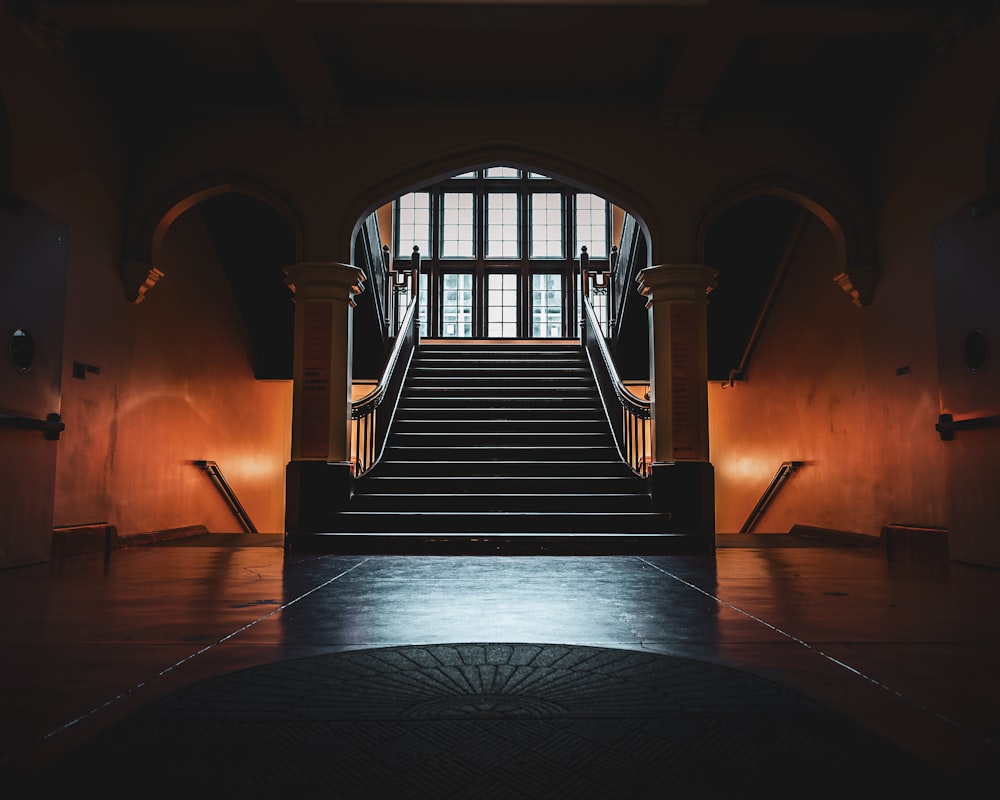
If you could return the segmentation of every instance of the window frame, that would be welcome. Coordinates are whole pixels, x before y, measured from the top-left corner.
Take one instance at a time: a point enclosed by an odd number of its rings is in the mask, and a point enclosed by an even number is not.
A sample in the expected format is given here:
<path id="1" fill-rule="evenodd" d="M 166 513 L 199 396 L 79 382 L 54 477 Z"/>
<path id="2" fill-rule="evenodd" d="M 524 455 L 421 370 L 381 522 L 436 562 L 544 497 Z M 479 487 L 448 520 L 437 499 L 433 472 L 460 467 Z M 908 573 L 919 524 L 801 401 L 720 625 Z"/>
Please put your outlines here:
<path id="1" fill-rule="evenodd" d="M 533 324 L 532 295 L 533 275 L 537 273 L 558 273 L 562 275 L 562 317 L 564 338 L 573 339 L 579 336 L 580 303 L 578 230 L 575 225 L 578 195 L 593 194 L 605 202 L 606 250 L 610 252 L 613 218 L 613 204 L 596 193 L 566 184 L 536 171 L 515 167 L 516 175 L 487 177 L 490 166 L 480 166 L 411 191 L 405 194 L 427 193 L 429 197 L 431 242 L 427 252 L 421 252 L 421 273 L 427 275 L 426 290 L 421 293 L 422 306 L 426 305 L 426 312 L 421 315 L 422 336 L 430 338 L 457 338 L 444 336 L 443 275 L 456 272 L 472 274 L 472 338 L 511 338 L 511 336 L 489 337 L 489 276 L 498 272 L 516 273 L 519 299 L 517 338 L 532 338 Z M 561 256 L 531 256 L 531 210 L 533 194 L 559 194 L 561 199 Z M 517 256 L 486 254 L 489 244 L 489 194 L 514 193 L 517 197 Z M 445 197 L 449 194 L 472 194 L 471 255 L 444 255 Z M 399 253 L 398 225 L 399 215 L 397 206 L 395 226 L 397 258 L 409 259 L 411 253 Z M 607 257 L 599 258 L 590 253 L 591 268 L 600 268 L 608 263 Z"/>

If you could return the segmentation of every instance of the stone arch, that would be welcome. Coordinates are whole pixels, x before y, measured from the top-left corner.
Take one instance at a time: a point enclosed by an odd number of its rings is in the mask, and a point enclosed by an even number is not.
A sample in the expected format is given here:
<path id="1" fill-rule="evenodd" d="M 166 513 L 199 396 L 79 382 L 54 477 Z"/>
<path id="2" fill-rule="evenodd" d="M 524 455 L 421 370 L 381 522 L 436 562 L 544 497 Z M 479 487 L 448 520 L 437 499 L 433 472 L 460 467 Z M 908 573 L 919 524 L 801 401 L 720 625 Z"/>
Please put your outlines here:
<path id="1" fill-rule="evenodd" d="M 868 306 L 872 302 L 877 276 L 874 257 L 874 233 L 870 225 L 859 223 L 860 213 L 850 209 L 836 198 L 806 183 L 786 175 L 768 174 L 742 181 L 723 190 L 700 213 L 694 232 L 695 239 L 693 246 L 699 262 L 704 262 L 706 240 L 713 222 L 725 212 L 742 202 L 763 195 L 769 195 L 790 200 L 815 215 L 830 232 L 837 248 L 843 271 L 833 278 L 858 307 Z"/>
<path id="2" fill-rule="evenodd" d="M 636 219 L 649 243 L 652 237 L 650 222 L 656 218 L 652 203 L 596 168 L 548 150 L 538 149 L 507 141 L 489 141 L 451 150 L 424 158 L 402 169 L 372 181 L 368 188 L 351 204 L 345 218 L 342 241 L 352 243 L 367 216 L 384 204 L 409 191 L 462 172 L 501 164 L 541 172 L 569 185 L 600 195 L 624 210 Z M 647 253 L 653 249 L 647 246 Z"/>
<path id="3" fill-rule="evenodd" d="M 251 197 L 270 207 L 288 222 L 295 240 L 295 256 L 298 261 L 306 246 L 306 231 L 302 215 L 289 197 L 265 183 L 249 176 L 233 173 L 212 173 L 177 187 L 164 196 L 145 216 L 136 220 L 126 229 L 125 250 L 120 268 L 126 296 L 134 303 L 141 302 L 147 292 L 163 275 L 154 265 L 164 236 L 175 220 L 185 212 L 207 199 L 228 193 L 236 193 Z"/>

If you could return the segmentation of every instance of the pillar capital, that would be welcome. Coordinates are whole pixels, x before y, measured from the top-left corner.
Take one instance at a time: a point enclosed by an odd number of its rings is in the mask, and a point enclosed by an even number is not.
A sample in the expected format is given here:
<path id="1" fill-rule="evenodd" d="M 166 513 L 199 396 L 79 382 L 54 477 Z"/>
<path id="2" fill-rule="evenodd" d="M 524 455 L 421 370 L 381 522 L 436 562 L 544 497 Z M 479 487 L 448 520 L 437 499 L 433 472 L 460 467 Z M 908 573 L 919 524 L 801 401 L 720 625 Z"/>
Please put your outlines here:
<path id="1" fill-rule="evenodd" d="M 336 262 L 299 262 L 285 268 L 285 282 L 297 296 L 307 300 L 335 300 L 340 299 L 353 302 L 353 298 L 363 292 L 366 277 L 360 268 Z"/>
<path id="2" fill-rule="evenodd" d="M 648 298 L 649 302 L 655 302 L 663 300 L 695 300 L 704 299 L 716 286 L 717 272 L 712 268 L 698 264 L 664 264 L 645 268 L 638 273 L 637 280 L 639 293 Z"/>

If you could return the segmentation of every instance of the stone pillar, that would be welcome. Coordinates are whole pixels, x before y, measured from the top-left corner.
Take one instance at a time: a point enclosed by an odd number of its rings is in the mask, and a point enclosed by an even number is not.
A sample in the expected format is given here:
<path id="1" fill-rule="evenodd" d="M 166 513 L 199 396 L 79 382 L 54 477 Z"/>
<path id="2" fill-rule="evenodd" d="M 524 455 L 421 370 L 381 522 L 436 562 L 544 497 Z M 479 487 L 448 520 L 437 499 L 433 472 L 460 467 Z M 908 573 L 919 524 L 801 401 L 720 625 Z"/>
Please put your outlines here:
<path id="1" fill-rule="evenodd" d="M 349 498 L 351 474 L 350 451 L 351 444 L 352 320 L 353 298 L 363 290 L 364 275 L 359 269 L 345 264 L 327 263 L 299 263 L 286 268 L 286 283 L 295 292 L 294 378 L 291 461 L 286 471 L 286 533 L 319 532 L 328 529 L 329 514 L 344 508 Z"/>
<path id="2" fill-rule="evenodd" d="M 651 446 L 652 450 L 651 483 L 654 503 L 658 510 L 671 514 L 671 532 L 703 535 L 715 541 L 714 474 L 709 460 L 707 362 L 707 295 L 715 286 L 716 271 L 702 265 L 667 264 L 644 269 L 638 274 L 639 292 L 648 298 L 650 345 Z"/>

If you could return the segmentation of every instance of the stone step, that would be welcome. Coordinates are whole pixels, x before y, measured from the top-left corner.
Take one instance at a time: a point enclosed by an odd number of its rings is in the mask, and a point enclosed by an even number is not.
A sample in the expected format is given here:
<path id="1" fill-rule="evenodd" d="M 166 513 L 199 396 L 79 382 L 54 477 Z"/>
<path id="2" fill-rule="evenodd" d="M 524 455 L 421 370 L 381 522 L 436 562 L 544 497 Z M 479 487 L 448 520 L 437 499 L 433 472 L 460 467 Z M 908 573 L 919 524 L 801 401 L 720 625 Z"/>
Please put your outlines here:
<path id="1" fill-rule="evenodd" d="M 438 418 L 430 419 L 415 419 L 409 416 L 401 418 L 398 414 L 393 426 L 393 436 L 412 434 L 460 435 L 475 434 L 506 434 L 545 437 L 553 435 L 588 435 L 599 434 L 605 440 L 608 436 L 608 424 L 605 418 L 595 415 L 590 420 L 573 416 L 560 418 L 540 419 L 525 418 L 519 419 L 509 419 L 482 416 L 471 419 Z"/>
<path id="2" fill-rule="evenodd" d="M 566 460 L 524 460 L 504 459 L 490 460 L 482 458 L 482 451 L 478 450 L 463 460 L 437 460 L 401 459 L 398 451 L 390 458 L 384 458 L 366 477 L 394 477 L 425 476 L 429 481 L 457 476 L 499 478 L 536 478 L 556 475 L 562 478 L 581 477 L 602 480 L 626 477 L 630 479 L 635 477 L 628 467 L 619 460 L 580 459 Z"/>
<path id="3" fill-rule="evenodd" d="M 527 511 L 506 512 L 432 511 L 351 511 L 334 514 L 330 530 L 345 533 L 355 532 L 392 533 L 459 533 L 475 534 L 498 533 L 579 533 L 608 534 L 667 533 L 667 521 L 663 515 L 640 511 L 628 512 L 614 511 L 610 512 L 592 511 L 579 513 Z"/>
<path id="4" fill-rule="evenodd" d="M 534 512 L 570 514 L 589 513 L 631 513 L 650 510 L 650 496 L 631 493 L 614 493 L 606 492 L 574 494 L 564 492 L 550 493 L 447 493 L 443 492 L 411 493 L 356 493 L 351 499 L 351 511 L 405 514 L 417 512 L 466 512 L 519 513 Z"/>

